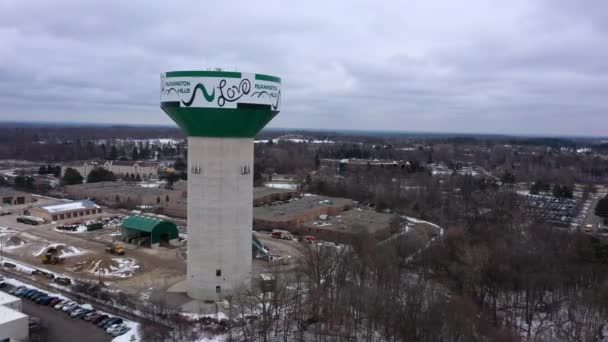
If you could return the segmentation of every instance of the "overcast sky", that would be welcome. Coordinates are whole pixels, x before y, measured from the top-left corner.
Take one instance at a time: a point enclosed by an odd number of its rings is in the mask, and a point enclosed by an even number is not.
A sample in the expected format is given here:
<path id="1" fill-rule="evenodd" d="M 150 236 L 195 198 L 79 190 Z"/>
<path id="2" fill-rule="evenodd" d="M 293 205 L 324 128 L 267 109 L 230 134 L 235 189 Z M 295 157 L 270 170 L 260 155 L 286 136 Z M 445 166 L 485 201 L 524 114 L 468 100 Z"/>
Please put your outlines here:
<path id="1" fill-rule="evenodd" d="M 219 68 L 276 75 L 283 78 L 282 110 L 270 127 L 502 133 L 608 135 L 608 1 L 555 0 L 463 1 L 428 0 L 422 1 L 218 1 L 0 0 L 0 120 L 57 121 L 143 124 L 172 124 L 159 107 L 160 75 L 162 71 Z"/>

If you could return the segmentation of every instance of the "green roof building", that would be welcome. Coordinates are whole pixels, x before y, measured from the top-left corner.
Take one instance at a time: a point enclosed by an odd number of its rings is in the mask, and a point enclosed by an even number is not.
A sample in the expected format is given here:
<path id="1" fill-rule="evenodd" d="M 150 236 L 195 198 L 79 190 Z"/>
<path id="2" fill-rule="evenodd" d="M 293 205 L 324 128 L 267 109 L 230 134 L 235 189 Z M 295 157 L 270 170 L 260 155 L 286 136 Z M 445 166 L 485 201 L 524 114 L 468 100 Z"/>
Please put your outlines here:
<path id="1" fill-rule="evenodd" d="M 175 224 L 171 222 L 150 217 L 142 216 L 131 216 L 122 222 L 123 235 L 128 242 L 139 244 L 149 238 L 151 248 L 156 248 L 160 246 L 161 241 L 165 241 L 172 245 L 176 245 L 178 241 L 178 230 Z"/>

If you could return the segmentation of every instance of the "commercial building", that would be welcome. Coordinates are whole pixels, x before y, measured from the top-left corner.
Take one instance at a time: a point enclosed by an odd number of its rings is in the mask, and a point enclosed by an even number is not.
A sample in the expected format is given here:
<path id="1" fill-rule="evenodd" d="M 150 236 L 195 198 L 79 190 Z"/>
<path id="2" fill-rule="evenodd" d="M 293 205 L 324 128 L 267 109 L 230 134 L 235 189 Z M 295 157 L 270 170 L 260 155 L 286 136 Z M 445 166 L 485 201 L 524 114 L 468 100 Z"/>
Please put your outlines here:
<path id="1" fill-rule="evenodd" d="M 188 136 L 188 240 L 187 289 L 190 297 L 205 300 L 216 300 L 251 282 L 252 249 L 253 153 L 253 137 L 280 111 L 281 91 L 281 79 L 273 76 L 214 70 L 216 71 L 175 71 L 161 74 L 161 107 L 182 129 Z"/>
<path id="2" fill-rule="evenodd" d="M 100 182 L 96 183 L 90 183 L 65 186 L 65 191 L 68 196 L 72 198 L 89 198 L 105 206 L 122 207 L 133 209 L 138 207 L 153 208 L 164 208 L 176 206 L 179 200 L 186 197 L 185 191 L 181 190 L 174 190 L 159 188 L 143 187 L 122 182 Z"/>
<path id="3" fill-rule="evenodd" d="M 133 175 L 138 176 L 142 179 L 147 179 L 158 175 L 160 164 L 156 162 L 140 161 L 132 161 L 111 160 L 107 161 L 83 161 L 70 163 L 62 166 L 61 173 L 62 177 L 67 169 L 68 168 L 72 168 L 77 171 L 86 179 L 89 173 L 96 168 L 103 168 L 114 173 L 118 177 L 123 177 Z"/>
<path id="4" fill-rule="evenodd" d="M 0 341 L 27 341 L 29 336 L 28 323 L 29 325 L 29 317 L 21 312 L 22 308 L 20 298 L 1 292 L 0 293 Z"/>
<path id="5" fill-rule="evenodd" d="M 0 206 L 28 204 L 32 202 L 32 194 L 24 192 L 12 189 L 13 188 L 0 187 L 0 197 L 1 201 Z"/>
<path id="6" fill-rule="evenodd" d="M 69 224 L 82 222 L 99 217 L 102 213 L 102 208 L 90 200 L 81 200 L 77 201 L 70 201 L 47 205 L 40 206 L 29 209 L 29 215 L 41 218 L 46 222 L 54 221 Z"/>
<path id="7" fill-rule="evenodd" d="M 265 230 L 280 229 L 287 230 L 293 232 L 299 232 L 304 223 L 315 219 L 322 215 L 326 215 L 335 216 L 342 212 L 354 208 L 354 201 L 344 198 L 337 198 L 322 196 L 310 195 L 292 199 L 282 204 L 258 207 L 254 208 L 253 223 L 255 229 Z"/>
<path id="8" fill-rule="evenodd" d="M 356 208 L 354 209 L 345 211 L 336 216 L 327 216 L 323 215 L 313 220 L 304 223 L 298 228 L 292 231 L 301 235 L 311 235 L 321 240 L 339 243 L 349 243 L 358 234 L 370 235 L 379 240 L 384 240 L 399 229 L 399 217 L 393 214 L 381 213 L 375 211 Z"/>
<path id="9" fill-rule="evenodd" d="M 255 187 L 253 190 L 253 206 L 256 207 L 264 205 L 268 205 L 276 202 L 283 201 L 287 201 L 297 196 L 298 192 L 295 190 L 281 188 L 265 187 Z"/>
<path id="10" fill-rule="evenodd" d="M 175 224 L 171 222 L 145 216 L 132 216 L 123 221 L 122 226 L 122 239 L 127 242 L 139 245 L 148 245 L 152 248 L 156 248 L 160 246 L 162 241 L 171 245 L 177 245 L 179 235 L 178 230 Z"/>

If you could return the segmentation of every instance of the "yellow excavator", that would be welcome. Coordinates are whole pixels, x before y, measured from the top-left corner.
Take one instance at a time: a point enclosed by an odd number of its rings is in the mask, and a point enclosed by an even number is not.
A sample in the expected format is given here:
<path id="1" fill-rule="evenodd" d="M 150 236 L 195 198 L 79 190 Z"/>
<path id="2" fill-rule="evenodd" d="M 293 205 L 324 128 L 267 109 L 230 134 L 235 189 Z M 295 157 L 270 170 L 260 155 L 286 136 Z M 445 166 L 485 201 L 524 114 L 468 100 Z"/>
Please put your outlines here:
<path id="1" fill-rule="evenodd" d="M 113 243 L 113 244 L 105 249 L 105 252 L 109 254 L 122 255 L 124 255 L 125 254 L 124 247 L 122 244 L 118 243 Z"/>
<path id="2" fill-rule="evenodd" d="M 54 265 L 62 263 L 64 260 L 64 258 L 59 257 L 55 254 L 57 253 L 50 252 L 46 252 L 41 258 L 42 263 L 45 264 L 50 264 Z"/>

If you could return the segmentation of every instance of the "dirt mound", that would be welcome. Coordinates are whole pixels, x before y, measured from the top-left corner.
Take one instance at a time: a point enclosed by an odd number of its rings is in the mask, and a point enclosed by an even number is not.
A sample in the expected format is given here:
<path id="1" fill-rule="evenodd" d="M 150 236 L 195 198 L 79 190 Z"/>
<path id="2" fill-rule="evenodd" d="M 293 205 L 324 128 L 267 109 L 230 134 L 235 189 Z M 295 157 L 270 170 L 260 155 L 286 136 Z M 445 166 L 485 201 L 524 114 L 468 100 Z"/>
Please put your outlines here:
<path id="1" fill-rule="evenodd" d="M 117 277 L 124 278 L 131 277 L 133 274 L 139 267 L 134 259 L 130 258 L 118 258 L 107 256 L 93 256 L 85 259 L 77 263 L 72 269 L 75 272 L 82 272 L 109 277 Z"/>
<path id="2" fill-rule="evenodd" d="M 11 236 L 7 238 L 2 242 L 2 247 L 6 249 L 9 249 L 19 247 L 26 244 L 26 241 L 17 236 Z"/>
<path id="3" fill-rule="evenodd" d="M 52 244 L 42 248 L 34 253 L 34 256 L 40 256 L 49 252 L 53 253 L 60 257 L 66 258 L 79 255 L 85 252 L 73 246 L 61 244 Z"/>

